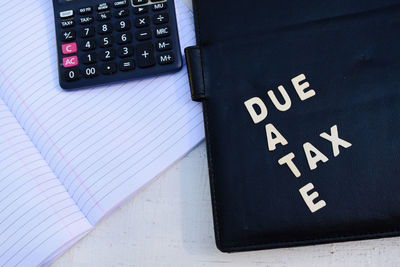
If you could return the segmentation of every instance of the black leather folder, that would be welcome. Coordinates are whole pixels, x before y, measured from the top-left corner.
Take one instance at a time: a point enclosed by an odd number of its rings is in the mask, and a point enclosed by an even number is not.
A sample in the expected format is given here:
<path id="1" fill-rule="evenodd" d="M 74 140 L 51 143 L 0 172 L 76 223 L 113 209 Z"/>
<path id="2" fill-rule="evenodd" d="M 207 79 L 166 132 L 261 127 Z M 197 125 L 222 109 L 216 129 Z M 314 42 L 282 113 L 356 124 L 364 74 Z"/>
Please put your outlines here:
<path id="1" fill-rule="evenodd" d="M 220 251 L 229 252 L 262 249 L 395 236 L 400 232 L 400 1 L 358 0 L 283 0 L 279 1 L 193 0 L 197 38 L 197 46 L 185 50 L 187 60 L 193 100 L 203 102 L 216 243 Z"/>

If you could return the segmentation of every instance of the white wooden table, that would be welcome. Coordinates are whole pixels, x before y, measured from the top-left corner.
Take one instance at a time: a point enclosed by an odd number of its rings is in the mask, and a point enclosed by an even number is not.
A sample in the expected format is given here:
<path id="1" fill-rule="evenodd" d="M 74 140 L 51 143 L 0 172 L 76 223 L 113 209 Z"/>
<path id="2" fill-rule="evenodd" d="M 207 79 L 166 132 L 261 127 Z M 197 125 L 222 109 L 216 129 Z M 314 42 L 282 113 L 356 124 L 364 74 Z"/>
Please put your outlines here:
<path id="1" fill-rule="evenodd" d="M 244 266 L 305 266 L 309 267 L 332 266 L 400 266 L 400 238 L 393 238 L 284 249 L 267 250 L 263 251 L 229 254 L 220 253 L 215 247 L 213 229 L 205 146 L 203 143 L 182 160 L 173 166 L 120 210 L 97 226 L 92 232 L 58 259 L 52 266 L 56 267 L 87 266 L 171 266 L 175 267 L 200 266 Z M 190 0 L 183 1 L 190 6 Z"/>

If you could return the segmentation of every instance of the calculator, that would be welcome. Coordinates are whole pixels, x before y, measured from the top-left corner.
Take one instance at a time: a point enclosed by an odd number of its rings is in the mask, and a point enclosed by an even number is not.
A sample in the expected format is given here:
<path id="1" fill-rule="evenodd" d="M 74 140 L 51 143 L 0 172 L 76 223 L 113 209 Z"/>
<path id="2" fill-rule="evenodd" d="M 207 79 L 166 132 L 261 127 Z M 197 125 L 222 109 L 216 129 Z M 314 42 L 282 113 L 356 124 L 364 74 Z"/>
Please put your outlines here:
<path id="1" fill-rule="evenodd" d="M 176 71 L 182 68 L 182 58 L 177 27 L 174 0 L 118 0 L 114 1 L 94 0 L 53 0 L 57 46 L 59 79 L 60 85 L 63 89 L 74 89 L 138 78 Z"/>

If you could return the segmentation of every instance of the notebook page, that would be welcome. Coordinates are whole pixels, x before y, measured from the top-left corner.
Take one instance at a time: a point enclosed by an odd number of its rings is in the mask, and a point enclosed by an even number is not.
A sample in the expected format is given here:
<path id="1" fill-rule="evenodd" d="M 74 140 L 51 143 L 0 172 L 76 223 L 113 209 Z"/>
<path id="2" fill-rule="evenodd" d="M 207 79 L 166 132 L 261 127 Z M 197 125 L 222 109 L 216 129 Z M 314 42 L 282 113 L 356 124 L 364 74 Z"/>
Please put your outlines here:
<path id="1" fill-rule="evenodd" d="M 0 99 L 0 266 L 36 266 L 72 240 L 90 230 L 91 226 L 85 217 L 78 208 L 48 166 L 4 103 Z"/>
<path id="2" fill-rule="evenodd" d="M 191 101 L 187 75 L 185 66 L 177 73 L 74 92 L 63 91 L 58 84 L 56 49 L 52 6 L 51 1 L 43 0 L 31 1 L 28 6 L 24 0 L 4 1 L 3 8 L 8 11 L 0 22 L 0 49 L 7 52 L 0 55 L 0 95 L 5 101 L 51 168 L 90 221 L 94 224 L 113 209 L 116 205 L 130 196 L 190 150 L 204 138 L 201 105 Z M 180 0 L 176 0 L 178 23 L 182 48 L 194 44 L 195 40 L 192 14 Z"/>

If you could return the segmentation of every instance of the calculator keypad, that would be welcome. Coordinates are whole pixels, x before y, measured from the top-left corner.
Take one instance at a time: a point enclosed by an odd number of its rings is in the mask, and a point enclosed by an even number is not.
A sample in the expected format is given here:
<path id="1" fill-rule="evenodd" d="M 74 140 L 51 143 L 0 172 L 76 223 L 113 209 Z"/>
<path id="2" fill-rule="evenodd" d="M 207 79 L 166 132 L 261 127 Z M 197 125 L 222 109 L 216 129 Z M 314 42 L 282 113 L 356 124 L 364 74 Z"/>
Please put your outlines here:
<path id="1" fill-rule="evenodd" d="M 174 4 L 172 0 L 120 0 L 111 2 L 98 2 L 94 5 L 84 5 L 84 1 L 80 1 L 82 6 L 77 6 L 77 2 L 71 4 L 72 8 L 56 12 L 60 67 L 60 83 L 63 88 L 70 89 L 140 77 L 159 74 L 165 72 L 177 70 L 182 66 L 182 62 L 177 31 Z M 55 5 L 58 0 L 53 0 Z"/>

